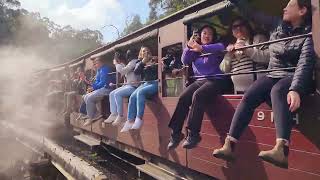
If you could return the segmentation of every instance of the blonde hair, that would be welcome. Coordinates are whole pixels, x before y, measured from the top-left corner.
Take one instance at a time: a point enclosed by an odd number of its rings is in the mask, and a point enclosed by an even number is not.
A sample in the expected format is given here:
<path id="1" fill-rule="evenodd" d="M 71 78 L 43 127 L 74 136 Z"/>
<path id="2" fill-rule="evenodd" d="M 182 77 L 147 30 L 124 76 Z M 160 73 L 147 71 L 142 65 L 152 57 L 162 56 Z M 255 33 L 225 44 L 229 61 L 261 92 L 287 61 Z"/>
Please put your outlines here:
<path id="1" fill-rule="evenodd" d="M 151 57 L 152 55 L 150 50 L 151 49 L 145 46 L 142 46 L 139 52 L 138 59 L 142 60 L 143 58 L 143 49 L 146 49 L 150 55 Z"/>

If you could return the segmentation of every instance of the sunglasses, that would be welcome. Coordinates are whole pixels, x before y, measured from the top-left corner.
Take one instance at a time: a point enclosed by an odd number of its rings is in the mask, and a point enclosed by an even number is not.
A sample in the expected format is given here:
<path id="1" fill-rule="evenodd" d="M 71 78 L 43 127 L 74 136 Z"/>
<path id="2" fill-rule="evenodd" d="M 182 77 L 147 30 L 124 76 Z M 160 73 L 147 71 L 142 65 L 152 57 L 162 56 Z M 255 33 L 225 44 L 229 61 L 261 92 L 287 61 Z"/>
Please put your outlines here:
<path id="1" fill-rule="evenodd" d="M 232 30 L 235 30 L 236 29 L 244 26 L 244 23 L 241 23 L 237 24 L 233 24 L 232 26 Z"/>

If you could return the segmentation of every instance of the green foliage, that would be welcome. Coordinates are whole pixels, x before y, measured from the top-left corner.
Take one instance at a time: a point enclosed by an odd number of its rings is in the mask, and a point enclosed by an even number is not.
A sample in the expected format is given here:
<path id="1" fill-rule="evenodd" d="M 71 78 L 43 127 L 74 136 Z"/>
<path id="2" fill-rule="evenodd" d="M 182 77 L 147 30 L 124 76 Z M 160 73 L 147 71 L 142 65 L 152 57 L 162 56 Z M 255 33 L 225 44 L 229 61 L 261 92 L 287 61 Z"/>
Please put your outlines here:
<path id="1" fill-rule="evenodd" d="M 64 63 L 65 62 L 78 57 L 101 46 L 102 44 L 103 36 L 101 32 L 88 29 L 80 30 L 76 30 L 69 26 L 62 27 L 56 24 L 45 17 L 41 17 L 39 13 L 28 12 L 28 11 L 20 8 L 20 2 L 17 0 L 0 0 L 0 46 L 12 46 L 21 48 L 29 52 L 35 53 L 44 59 L 46 59 L 54 64 Z"/>
<path id="2" fill-rule="evenodd" d="M 121 36 L 124 36 L 133 32 L 143 27 L 144 25 L 142 24 L 140 16 L 136 14 L 137 15 L 134 15 L 131 21 L 132 22 L 127 23 L 127 24 L 122 33 L 121 32 Z"/>
<path id="3" fill-rule="evenodd" d="M 131 23 L 127 24 L 127 25 L 122 33 L 122 37 L 123 36 L 135 31 L 144 26 L 152 23 L 171 14 L 191 5 L 195 3 L 201 1 L 199 0 L 150 0 L 148 4 L 150 9 L 149 16 L 145 24 L 142 24 L 138 15 L 135 15 Z"/>
<path id="4" fill-rule="evenodd" d="M 159 12 L 163 12 L 163 15 L 167 16 L 175 12 L 180 10 L 193 4 L 200 1 L 201 0 L 150 0 L 149 2 L 149 6 L 152 10 L 153 7 L 155 10 L 159 10 L 157 12 L 159 15 Z M 150 14 L 155 12 L 150 11 Z"/>

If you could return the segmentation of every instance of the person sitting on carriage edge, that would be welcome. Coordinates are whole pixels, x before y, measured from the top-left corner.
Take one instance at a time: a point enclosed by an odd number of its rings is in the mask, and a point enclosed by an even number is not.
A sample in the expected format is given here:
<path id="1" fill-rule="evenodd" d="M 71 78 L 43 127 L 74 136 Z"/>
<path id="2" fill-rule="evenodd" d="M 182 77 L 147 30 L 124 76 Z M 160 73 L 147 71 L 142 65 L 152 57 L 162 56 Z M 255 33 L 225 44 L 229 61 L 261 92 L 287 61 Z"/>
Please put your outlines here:
<path id="1" fill-rule="evenodd" d="M 93 89 L 93 91 L 89 93 L 84 96 L 84 101 L 86 105 L 86 110 L 88 118 L 84 124 L 83 123 L 83 127 L 91 124 L 96 120 L 102 117 L 102 116 L 97 115 L 97 112 L 96 103 L 100 102 L 104 96 L 108 95 L 110 93 L 111 89 L 109 85 L 111 83 L 111 79 L 109 75 L 107 74 L 111 72 L 111 69 L 106 65 L 104 63 L 100 57 L 94 59 L 94 65 L 97 69 L 96 78 L 95 82 L 91 85 Z"/>
<path id="2" fill-rule="evenodd" d="M 134 58 L 134 54 L 131 50 L 127 50 L 126 57 L 128 64 L 126 65 L 117 61 L 113 61 L 116 67 L 116 71 L 122 75 L 120 76 L 125 76 L 125 85 L 114 90 L 109 94 L 110 109 L 111 113 L 109 117 L 103 122 L 108 123 L 112 123 L 112 125 L 116 126 L 125 121 L 123 114 L 123 99 L 124 97 L 128 97 L 135 91 L 141 80 L 141 76 L 140 74 L 138 75 L 134 73 L 134 70 L 136 65 L 139 60 L 139 59 Z"/>
<path id="3" fill-rule="evenodd" d="M 221 70 L 227 73 L 237 73 L 266 69 L 269 61 L 269 52 L 267 46 L 261 47 L 249 48 L 244 50 L 238 51 L 233 50 L 245 45 L 255 44 L 263 42 L 267 40 L 266 36 L 262 34 L 255 34 L 249 22 L 241 17 L 237 17 L 233 20 L 229 30 L 233 38 L 230 44 L 226 48 L 228 52 L 224 57 L 223 61 L 220 65 Z M 245 92 L 252 83 L 257 79 L 265 75 L 261 73 L 254 73 L 250 74 L 245 74 L 241 75 L 231 76 L 234 86 L 234 90 L 236 94 Z"/>
<path id="4" fill-rule="evenodd" d="M 231 161 L 235 159 L 234 149 L 237 142 L 249 123 L 256 107 L 265 102 L 272 106 L 272 110 L 274 113 L 274 120 L 276 131 L 276 144 L 272 150 L 266 151 L 261 151 L 258 156 L 263 160 L 283 168 L 288 168 L 288 163 L 289 145 L 291 130 L 294 123 L 293 117 L 295 112 L 300 108 L 301 100 L 312 88 L 312 78 L 315 61 L 315 55 L 313 45 L 312 37 L 305 37 L 288 41 L 274 43 L 269 46 L 270 56 L 270 60 L 268 69 L 272 69 L 292 67 L 296 66 L 296 70 L 279 70 L 268 73 L 265 77 L 261 78 L 254 82 L 245 94 L 241 102 L 238 106 L 232 120 L 228 135 L 222 148 L 214 150 L 213 155 L 215 157 Z M 291 36 L 309 33 L 311 30 L 311 8 L 310 1 L 306 0 L 290 0 L 286 7 L 284 8 L 283 21 L 279 24 L 271 35 L 270 40 L 274 40 Z"/>
<path id="5" fill-rule="evenodd" d="M 65 93 L 64 96 L 64 102 L 63 117 L 69 117 L 73 109 L 72 109 L 75 99 L 76 94 L 81 95 L 85 94 L 86 85 L 84 81 L 80 79 L 83 73 L 83 68 L 81 67 L 77 67 L 77 69 L 71 76 L 71 82 L 67 82 L 70 84 L 71 84 L 71 91 Z"/>
<path id="6" fill-rule="evenodd" d="M 143 118 L 146 98 L 152 97 L 156 95 L 158 91 L 158 72 L 157 59 L 152 59 L 151 50 L 147 47 L 142 47 L 141 52 L 140 50 L 139 56 L 142 60 L 137 63 L 135 68 L 134 73 L 142 76 L 144 82 L 132 93 L 129 99 L 128 110 L 127 120 L 120 132 L 126 132 L 132 129 L 136 130 L 140 129 L 143 123 Z"/>
<path id="7" fill-rule="evenodd" d="M 168 147 L 169 150 L 177 147 L 179 143 L 183 138 L 183 134 L 181 132 L 186 117 L 188 116 L 187 126 L 188 134 L 186 139 L 183 144 L 183 148 L 193 148 L 200 142 L 201 138 L 199 134 L 206 105 L 213 102 L 215 97 L 229 89 L 231 81 L 229 78 L 222 76 L 217 76 L 215 77 L 198 79 L 188 86 L 182 93 L 179 98 L 176 108 L 170 121 L 169 126 L 172 130 L 171 138 Z M 206 25 L 200 29 L 201 34 L 200 41 L 196 39 L 194 34 L 187 43 L 187 47 L 183 50 L 182 59 L 183 64 L 192 64 L 194 75 L 199 76 L 211 76 L 217 74 L 222 74 L 219 65 L 224 57 L 222 52 L 225 48 L 222 43 L 215 43 L 216 31 L 213 27 Z M 212 55 L 201 57 L 201 53 L 213 53 Z M 189 107 L 191 105 L 191 110 L 188 117 Z"/>

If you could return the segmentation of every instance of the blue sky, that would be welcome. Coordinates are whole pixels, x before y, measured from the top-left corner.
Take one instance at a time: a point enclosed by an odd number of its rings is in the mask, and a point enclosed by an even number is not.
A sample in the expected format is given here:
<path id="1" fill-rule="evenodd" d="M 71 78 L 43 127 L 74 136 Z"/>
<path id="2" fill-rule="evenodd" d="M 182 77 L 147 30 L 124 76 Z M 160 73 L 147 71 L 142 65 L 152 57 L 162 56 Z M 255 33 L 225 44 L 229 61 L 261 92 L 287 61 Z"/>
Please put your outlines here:
<path id="1" fill-rule="evenodd" d="M 33 12 L 39 12 L 41 16 L 49 18 L 56 23 L 63 26 L 70 25 L 77 29 L 83 29 L 88 28 L 94 30 L 99 30 L 103 33 L 104 37 L 104 42 L 108 42 L 113 41 L 117 38 L 117 32 L 115 28 L 107 26 L 111 24 L 116 26 L 121 33 L 125 25 L 126 20 L 130 20 L 134 14 L 140 14 L 142 22 L 145 22 L 147 18 L 149 13 L 149 9 L 148 4 L 149 0 L 20 0 L 22 8 L 26 9 Z"/>

